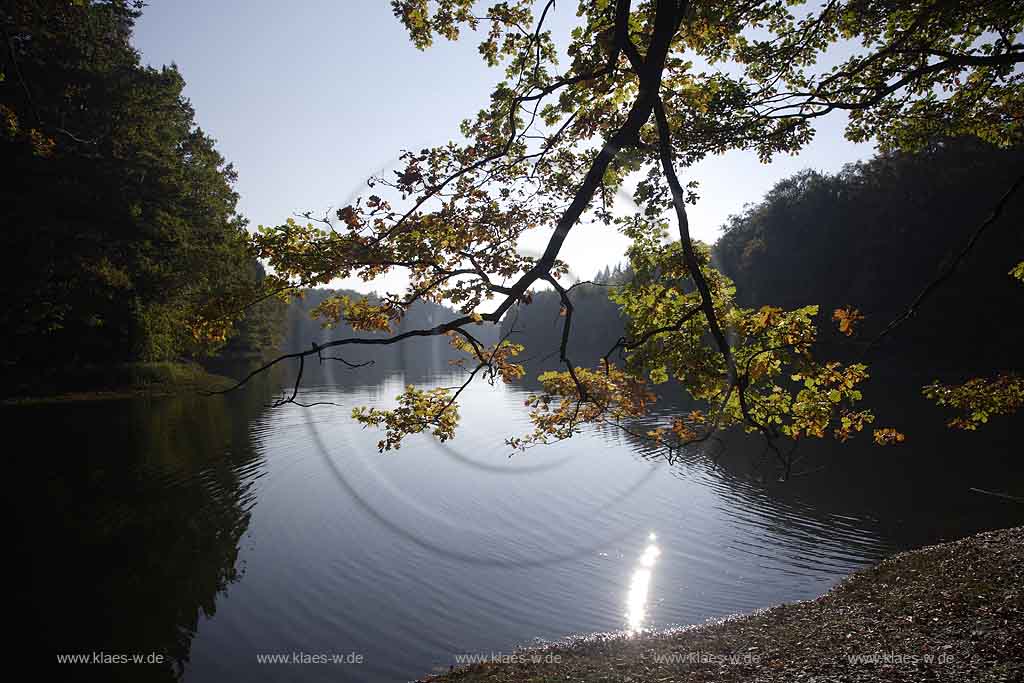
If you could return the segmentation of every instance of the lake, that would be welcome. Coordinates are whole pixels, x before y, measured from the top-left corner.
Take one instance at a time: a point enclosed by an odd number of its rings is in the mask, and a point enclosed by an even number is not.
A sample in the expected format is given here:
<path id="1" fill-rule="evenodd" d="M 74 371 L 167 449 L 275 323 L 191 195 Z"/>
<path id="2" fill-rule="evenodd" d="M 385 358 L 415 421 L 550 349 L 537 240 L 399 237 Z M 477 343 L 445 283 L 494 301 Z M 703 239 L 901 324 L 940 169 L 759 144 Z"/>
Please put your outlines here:
<path id="1" fill-rule="evenodd" d="M 592 430 L 573 440 L 511 456 L 503 438 L 527 432 L 526 387 L 476 384 L 464 395 L 459 435 L 444 445 L 426 437 L 411 437 L 398 452 L 377 453 L 378 432 L 363 429 L 348 417 L 353 406 L 391 401 L 407 381 L 450 386 L 454 378 L 417 372 L 415 378 L 378 369 L 310 379 L 302 399 L 339 405 L 266 407 L 278 386 L 268 378 L 231 396 L 111 401 L 4 408 L 2 414 L 19 447 L 10 453 L 16 526 L 15 566 L 26 575 L 17 599 L 28 626 L 50 654 L 161 655 L 164 663 L 67 665 L 63 672 L 109 680 L 262 681 L 401 681 L 444 670 L 464 657 L 511 653 L 515 646 L 587 632 L 632 631 L 692 623 L 822 594 L 847 574 L 893 552 L 1022 521 L 1022 506 L 968 490 L 1019 491 L 1022 470 L 1009 423 L 976 435 L 950 434 L 938 422 L 920 430 L 900 449 L 815 444 L 793 480 L 779 483 L 756 438 L 732 437 L 672 461 L 619 430 Z M 890 407 L 899 412 L 902 399 L 889 395 Z M 276 656 L 307 662 L 267 663 Z"/>

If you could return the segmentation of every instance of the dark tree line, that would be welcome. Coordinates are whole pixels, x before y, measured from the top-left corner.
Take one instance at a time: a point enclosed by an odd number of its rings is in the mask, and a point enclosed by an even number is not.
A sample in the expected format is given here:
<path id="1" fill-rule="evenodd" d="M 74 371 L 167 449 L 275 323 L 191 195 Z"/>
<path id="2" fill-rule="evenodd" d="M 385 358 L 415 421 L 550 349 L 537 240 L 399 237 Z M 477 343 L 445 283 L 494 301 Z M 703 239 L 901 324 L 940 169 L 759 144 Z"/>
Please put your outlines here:
<path id="1" fill-rule="evenodd" d="M 855 306 L 865 317 L 858 341 L 868 341 L 905 312 L 923 288 L 952 263 L 1024 167 L 1024 149 L 1001 150 L 975 140 L 963 139 L 935 142 L 917 154 L 891 153 L 849 166 L 834 175 L 805 171 L 779 182 L 762 201 L 731 218 L 714 250 L 719 267 L 735 281 L 740 302 L 747 306 L 773 305 L 789 307 L 818 303 L 826 316 L 838 307 Z M 1003 371 L 1021 368 L 1020 349 L 1024 347 L 1024 328 L 1019 315 L 1024 308 L 1024 287 L 1008 274 L 1024 253 L 1024 198 L 1011 198 L 998 221 L 985 231 L 948 279 L 932 293 L 908 320 L 870 351 L 872 360 L 897 359 L 900 364 L 938 374 L 947 369 L 959 373 Z M 863 353 L 855 338 L 846 354 Z"/>
<path id="2" fill-rule="evenodd" d="M 246 243 L 245 219 L 236 212 L 235 171 L 216 150 L 213 140 L 196 124 L 193 108 L 183 93 L 185 81 L 175 66 L 144 67 L 130 40 L 142 3 L 120 0 L 94 2 L 36 1 L 3 3 L 0 15 L 4 43 L 0 56 L 0 142 L 6 174 L 0 192 L 5 270 L 0 296 L 0 322 L 4 329 L 4 364 L 28 367 L 133 361 L 159 361 L 204 354 L 223 344 L 230 333 L 197 329 L 193 322 L 201 315 L 228 316 L 220 307 L 263 275 Z M 252 307 L 235 347 L 244 354 L 271 341 L 270 322 L 282 312 L 270 303 Z"/>
<path id="3" fill-rule="evenodd" d="M 414 371 L 445 369 L 451 360 L 465 359 L 465 355 L 454 348 L 447 337 L 431 337 L 377 348 L 369 347 L 347 350 L 343 357 L 352 364 L 373 362 L 373 369 L 368 365 L 358 369 L 356 376 L 362 380 L 386 372 L 401 370 Z M 335 336 L 358 334 L 343 319 L 327 328 L 324 320 L 316 315 L 315 309 L 327 299 L 343 296 L 359 299 L 365 296 L 354 291 L 325 289 L 305 290 L 301 298 L 293 299 L 287 309 L 285 342 L 282 351 L 292 353 L 309 348 L 311 343 L 323 343 Z M 428 301 L 419 301 L 409 307 L 403 318 L 392 327 L 391 333 L 395 334 L 445 323 L 457 317 L 458 313 L 448 307 Z M 492 344 L 498 340 L 498 327 L 490 323 L 481 323 L 473 333 L 485 343 Z M 390 335 L 383 332 L 364 332 L 362 337 L 383 339 Z M 378 295 L 372 294 L 366 297 L 373 306 L 382 301 Z"/>
<path id="4" fill-rule="evenodd" d="M 829 175 L 808 169 L 779 182 L 762 200 L 730 218 L 712 251 L 716 265 L 735 282 L 741 306 L 771 305 L 792 308 L 818 303 L 825 318 L 839 307 L 853 306 L 866 316 L 859 336 L 851 340 L 838 334 L 827 340 L 831 354 L 852 359 L 863 355 L 866 343 L 906 309 L 922 289 L 959 252 L 1024 165 L 1024 150 L 1001 150 L 977 141 L 963 139 L 935 143 L 917 154 L 884 154 Z M 1024 328 L 1019 315 L 1024 308 L 1024 288 L 1008 274 L 1024 253 L 1024 198 L 1011 201 L 1000 221 L 982 236 L 948 282 L 938 288 L 912 318 L 870 352 L 872 361 L 891 361 L 923 371 L 963 373 L 1001 371 L 1020 367 L 1019 349 L 1024 348 Z M 581 323 L 571 331 L 568 350 L 583 364 L 594 364 L 625 332 L 618 305 L 608 299 L 609 290 L 632 277 L 628 268 L 608 269 L 569 291 Z M 528 349 L 557 350 L 561 330 L 561 299 L 555 291 L 536 292 L 531 302 L 503 319 L 502 332 Z M 535 357 L 528 353 L 527 366 L 533 369 L 554 369 L 559 363 L 557 354 Z"/>
<path id="5" fill-rule="evenodd" d="M 581 323 L 571 330 L 567 348 L 571 356 L 583 365 L 595 365 L 616 343 L 624 334 L 624 320 L 616 303 L 608 297 L 615 285 L 625 283 L 632 275 L 628 267 L 618 265 L 601 270 L 592 280 L 580 282 L 566 288 Z M 501 333 L 513 342 L 524 345 L 527 351 L 522 361 L 527 370 L 527 379 L 541 371 L 557 368 L 560 362 L 558 354 L 564 316 L 561 298 L 557 292 L 551 289 L 534 292 L 529 305 L 520 305 L 502 320 Z"/>

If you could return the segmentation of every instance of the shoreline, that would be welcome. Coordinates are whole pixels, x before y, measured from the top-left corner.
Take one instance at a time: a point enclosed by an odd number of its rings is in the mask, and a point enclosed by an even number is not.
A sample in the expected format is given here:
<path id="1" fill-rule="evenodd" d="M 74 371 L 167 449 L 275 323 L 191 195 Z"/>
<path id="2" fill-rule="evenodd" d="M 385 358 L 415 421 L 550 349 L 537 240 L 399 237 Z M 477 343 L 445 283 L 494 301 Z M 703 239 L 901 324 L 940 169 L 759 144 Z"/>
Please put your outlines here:
<path id="1" fill-rule="evenodd" d="M 960 540 L 900 553 L 846 577 L 834 588 L 816 599 L 775 606 L 700 624 L 629 636 L 624 633 L 592 634 L 516 651 L 515 656 L 465 666 L 417 680 L 421 682 L 590 681 L 674 682 L 891 681 L 1024 681 L 1024 526 L 980 533 Z"/>
<path id="2" fill-rule="evenodd" d="M 234 384 L 234 380 L 222 375 L 211 373 L 198 363 L 190 361 L 152 363 L 124 363 L 108 366 L 91 366 L 77 370 L 72 376 L 62 376 L 56 384 L 45 376 L 39 380 L 39 386 L 32 387 L 32 391 L 16 390 L 13 395 L 0 399 L 0 406 L 19 406 L 93 401 L 122 400 L 136 398 L 159 398 L 215 391 L 227 388 Z"/>

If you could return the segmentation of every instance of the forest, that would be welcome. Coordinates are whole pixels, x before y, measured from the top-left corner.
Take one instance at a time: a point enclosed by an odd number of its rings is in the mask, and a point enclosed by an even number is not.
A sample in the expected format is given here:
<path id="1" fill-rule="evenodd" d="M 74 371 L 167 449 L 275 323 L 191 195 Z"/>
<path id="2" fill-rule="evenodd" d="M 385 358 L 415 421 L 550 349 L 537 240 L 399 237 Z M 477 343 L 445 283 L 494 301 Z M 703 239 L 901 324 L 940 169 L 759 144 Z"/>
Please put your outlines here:
<path id="1" fill-rule="evenodd" d="M 13 255 L 0 313 L 6 330 L 4 368 L 9 393 L 88 366 L 274 356 L 289 335 L 288 354 L 305 353 L 306 342 L 331 343 L 323 329 L 368 332 L 367 340 L 432 328 L 422 354 L 387 344 L 356 351 L 346 363 L 391 365 L 454 360 L 459 354 L 441 334 L 460 334 L 491 373 L 519 353 L 496 350 L 511 342 L 529 349 L 521 359 L 528 368 L 567 366 L 579 401 L 587 403 L 587 391 L 572 365 L 592 366 L 613 355 L 633 373 L 722 372 L 685 355 L 666 359 L 659 340 L 632 347 L 666 311 L 638 313 L 637 297 L 663 273 L 672 242 L 652 251 L 648 241 L 665 228 L 656 222 L 621 226 L 637 240 L 628 260 L 592 283 L 557 284 L 558 267 L 539 279 L 549 285 L 528 292 L 493 284 L 481 268 L 510 273 L 528 262 L 503 250 L 469 255 L 470 267 L 452 270 L 432 265 L 442 277 L 431 283 L 424 272 L 413 275 L 424 286 L 406 299 L 350 293 L 337 300 L 320 289 L 335 276 L 362 271 L 370 279 L 380 271 L 374 259 L 408 259 L 409 255 L 358 255 L 362 237 L 327 248 L 349 250 L 356 262 L 326 270 L 304 263 L 305 240 L 317 241 L 316 228 L 294 221 L 250 235 L 246 218 L 237 212 L 236 172 L 196 121 L 176 66 L 144 67 L 130 39 L 140 3 L 68 3 L 55 1 L 20 5 L 4 17 L 10 38 L 0 98 L 5 129 L 1 140 L 12 178 L 2 189 L 6 217 L 5 248 Z M 730 219 L 707 256 L 735 288 L 735 307 L 816 310 L 821 337 L 801 341 L 849 363 L 871 354 L 913 365 L 915 349 L 925 342 L 933 352 L 924 368 L 950 382 L 984 374 L 1007 378 L 1009 393 L 996 402 L 999 413 L 1020 402 L 1013 368 L 1021 334 L 1015 308 L 1014 254 L 1020 254 L 1020 233 L 996 226 L 975 243 L 963 226 L 979 224 L 1013 179 L 1020 152 L 968 136 L 935 138 L 910 150 L 888 149 L 833 176 L 808 170 L 778 183 L 764 199 Z M 764 430 L 780 413 L 754 416 L 744 405 L 735 398 L 697 386 L 694 398 L 720 406 L 737 421 Z M 395 220 L 388 200 L 373 194 L 364 207 L 338 209 L 337 219 L 356 232 L 369 220 Z M 424 159 L 409 153 L 394 190 L 415 191 Z M 714 272 L 678 290 L 707 302 L 720 286 Z M 944 272 L 945 284 L 919 309 L 914 304 L 914 291 Z M 473 317 L 484 296 L 518 292 L 478 322 Z M 896 319 L 909 320 L 913 321 L 878 344 L 867 341 Z M 719 321 L 710 321 L 709 338 L 694 327 L 697 338 L 722 346 Z M 834 311 L 850 324 L 844 335 L 836 334 L 829 316 Z M 306 287 L 317 304 L 283 302 Z M 682 241 L 688 271 L 702 258 Z M 653 202 L 654 186 L 642 181 L 637 196 Z M 482 325 L 478 339 L 463 325 L 466 315 Z M 1020 202 L 1011 198 L 999 211 L 1018 216 Z M 774 363 L 781 350 L 750 349 Z M 571 403 L 563 388 L 549 384 L 545 391 Z M 730 369 L 730 384 L 751 382 Z M 606 404 L 585 421 L 605 414 Z M 732 351 L 722 357 L 733 368 Z M 578 424 L 561 424 L 571 434 Z"/>
<path id="2" fill-rule="evenodd" d="M 976 227 L 983 224 L 1024 161 L 1024 153 L 1017 149 L 998 149 L 971 139 L 938 141 L 918 153 L 889 153 L 851 166 L 835 176 L 807 171 L 780 182 L 763 200 L 729 221 L 713 250 L 721 268 L 736 282 L 738 296 L 745 305 L 758 306 L 770 303 L 787 307 L 818 303 L 826 313 L 851 305 L 863 313 L 862 339 L 870 340 L 907 310 L 924 287 L 939 277 L 968 246 Z M 991 373 L 1019 366 L 1018 349 L 1024 347 L 1024 327 L 1013 311 L 1021 307 L 1021 283 L 1011 273 L 1024 246 L 1024 233 L 1019 229 L 1024 205 L 1019 197 L 1010 200 L 999 223 L 981 235 L 951 276 L 899 330 L 870 350 L 878 360 L 891 357 L 939 375 L 952 370 L 962 373 Z M 927 360 L 914 350 L 928 347 Z"/>
<path id="3" fill-rule="evenodd" d="M 9 438 L 17 628 L 73 681 L 529 681 L 789 683 L 793 681 L 1024 681 L 1024 463 L 1019 456 L 1024 409 L 1024 3 L 1019 0 L 410 0 L 314 3 L 116 0 L 1 0 L 0 5 L 0 210 L 5 273 L 0 289 L 0 415 Z"/>
<path id="4" fill-rule="evenodd" d="M 7 172 L 0 195 L 4 218 L 3 244 L 7 275 L 0 286 L 0 322 L 4 330 L 3 373 L 31 387 L 75 368 L 133 362 L 161 362 L 221 355 L 259 355 L 276 345 L 284 307 L 267 300 L 241 311 L 231 308 L 238 292 L 252 292 L 265 273 L 247 241 L 246 219 L 237 213 L 236 172 L 195 121 L 195 112 L 183 92 L 185 77 L 172 65 L 157 69 L 142 65 L 130 37 L 142 3 L 77 3 L 55 1 L 11 4 L 3 12 L 8 48 L 2 59 L 0 89 L 0 144 Z M 223 323 L 216 330 L 196 329 L 200 315 Z"/>
<path id="5" fill-rule="evenodd" d="M 865 316 L 856 339 L 836 333 L 829 338 L 833 353 L 844 358 L 868 358 L 872 363 L 937 375 L 991 373 L 1019 367 L 1019 349 L 1024 347 L 1024 327 L 1015 312 L 1021 309 L 1022 286 L 1011 272 L 1024 248 L 1024 232 L 1016 228 L 1024 218 L 1024 202 L 1017 197 L 1007 205 L 1001 223 L 984 234 L 959 264 L 950 280 L 895 334 L 869 349 L 863 347 L 908 309 L 922 289 L 940 275 L 967 246 L 972 234 L 963 227 L 981 225 L 1024 161 L 1024 152 L 1017 149 L 999 149 L 971 138 L 939 141 L 920 152 L 882 154 L 833 174 L 807 170 L 778 182 L 763 200 L 732 216 L 711 248 L 715 265 L 735 283 L 739 303 L 752 309 L 771 304 L 791 309 L 816 303 L 826 318 L 836 309 L 852 306 Z M 595 364 L 626 334 L 626 322 L 609 294 L 632 277 L 628 263 L 619 263 L 580 283 L 570 294 L 581 319 L 586 321 L 569 339 L 571 354 L 583 364 Z M 502 333 L 530 349 L 557 349 L 560 332 L 561 300 L 555 291 L 547 290 L 534 295 L 532 303 L 503 321 Z M 558 357 L 548 356 L 544 369 L 558 367 Z M 917 351 L 927 345 L 927 356 Z"/>

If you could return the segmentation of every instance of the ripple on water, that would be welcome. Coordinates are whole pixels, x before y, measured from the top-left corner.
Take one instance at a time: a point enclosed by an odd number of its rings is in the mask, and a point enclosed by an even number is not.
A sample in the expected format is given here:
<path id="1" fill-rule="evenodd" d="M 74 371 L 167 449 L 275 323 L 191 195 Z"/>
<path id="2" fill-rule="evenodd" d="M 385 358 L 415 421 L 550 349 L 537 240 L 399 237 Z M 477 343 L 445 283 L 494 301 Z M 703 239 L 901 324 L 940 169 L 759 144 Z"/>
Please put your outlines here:
<path id="1" fill-rule="evenodd" d="M 524 393 L 514 388 L 473 385 L 462 403 L 462 425 L 457 437 L 444 445 L 422 435 L 409 438 L 398 453 L 377 452 L 378 431 L 362 429 L 348 417 L 352 406 L 390 402 L 405 382 L 398 376 L 371 387 L 315 387 L 304 392 L 303 401 L 339 403 L 308 408 L 289 406 L 263 412 L 247 426 L 252 452 L 230 465 L 231 478 L 215 466 L 186 472 L 154 468 L 140 475 L 156 489 L 198 485 L 216 496 L 235 496 L 251 518 L 240 554 L 247 575 L 218 598 L 216 616 L 201 621 L 186 680 L 214 680 L 226 672 L 222 661 L 253 662 L 253 652 L 356 651 L 366 654 L 366 666 L 344 673 L 360 681 L 414 676 L 451 662 L 456 653 L 497 651 L 536 638 L 557 639 L 574 632 L 636 630 L 697 622 L 778 602 L 810 597 L 889 549 L 870 520 L 846 511 L 836 514 L 793 496 L 780 496 L 719 466 L 698 452 L 670 464 L 617 430 L 590 431 L 573 440 L 511 456 L 503 437 L 530 431 L 522 406 Z M 231 673 L 234 678 L 259 680 L 267 670 L 240 663 Z M 329 671 L 313 667 L 302 675 L 330 679 Z"/>

